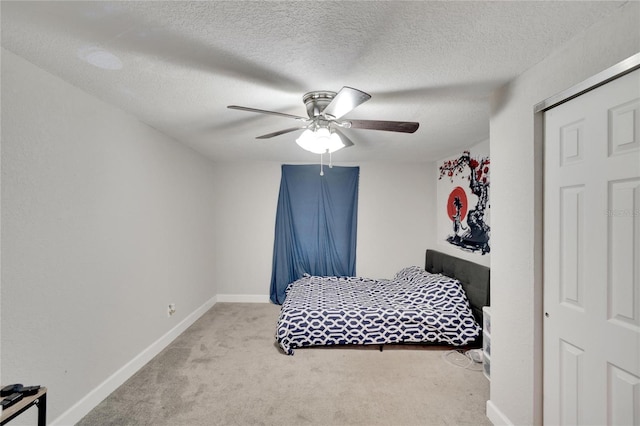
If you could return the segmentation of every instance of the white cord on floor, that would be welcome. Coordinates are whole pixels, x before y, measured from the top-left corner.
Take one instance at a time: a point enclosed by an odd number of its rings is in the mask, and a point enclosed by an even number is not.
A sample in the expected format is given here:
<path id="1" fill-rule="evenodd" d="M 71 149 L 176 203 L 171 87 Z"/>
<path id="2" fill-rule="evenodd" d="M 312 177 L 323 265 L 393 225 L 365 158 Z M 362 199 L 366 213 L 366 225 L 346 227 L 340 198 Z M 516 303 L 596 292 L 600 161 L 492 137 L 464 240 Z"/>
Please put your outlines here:
<path id="1" fill-rule="evenodd" d="M 456 350 L 445 351 L 442 355 L 443 360 L 448 363 L 459 368 L 463 368 L 474 371 L 482 371 L 483 367 L 481 362 L 475 362 L 471 357 L 468 350 L 465 351 L 456 349 Z M 451 356 L 455 354 L 457 356 Z"/>

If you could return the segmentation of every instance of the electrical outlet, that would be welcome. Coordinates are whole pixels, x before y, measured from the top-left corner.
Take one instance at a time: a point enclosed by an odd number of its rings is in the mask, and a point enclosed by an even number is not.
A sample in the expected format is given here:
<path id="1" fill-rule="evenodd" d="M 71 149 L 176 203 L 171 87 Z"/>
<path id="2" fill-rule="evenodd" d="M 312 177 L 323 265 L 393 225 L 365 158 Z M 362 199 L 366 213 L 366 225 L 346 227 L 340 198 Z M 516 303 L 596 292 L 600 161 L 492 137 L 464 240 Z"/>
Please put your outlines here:
<path id="1" fill-rule="evenodd" d="M 176 311 L 176 308 L 175 303 L 170 303 L 168 306 L 168 315 L 169 317 L 173 315 Z"/>

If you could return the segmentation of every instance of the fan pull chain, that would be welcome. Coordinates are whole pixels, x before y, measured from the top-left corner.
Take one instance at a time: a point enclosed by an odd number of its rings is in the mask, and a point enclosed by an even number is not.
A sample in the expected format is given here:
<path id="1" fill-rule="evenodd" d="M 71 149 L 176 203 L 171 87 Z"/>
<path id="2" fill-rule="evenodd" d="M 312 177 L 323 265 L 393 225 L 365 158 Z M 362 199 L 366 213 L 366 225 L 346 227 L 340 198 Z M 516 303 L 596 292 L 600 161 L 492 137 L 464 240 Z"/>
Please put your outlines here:
<path id="1" fill-rule="evenodd" d="M 320 154 L 320 176 L 324 176 L 323 165 L 323 154 Z"/>
<path id="2" fill-rule="evenodd" d="M 333 167 L 332 162 L 332 153 L 330 150 L 329 155 L 329 168 L 332 168 Z"/>

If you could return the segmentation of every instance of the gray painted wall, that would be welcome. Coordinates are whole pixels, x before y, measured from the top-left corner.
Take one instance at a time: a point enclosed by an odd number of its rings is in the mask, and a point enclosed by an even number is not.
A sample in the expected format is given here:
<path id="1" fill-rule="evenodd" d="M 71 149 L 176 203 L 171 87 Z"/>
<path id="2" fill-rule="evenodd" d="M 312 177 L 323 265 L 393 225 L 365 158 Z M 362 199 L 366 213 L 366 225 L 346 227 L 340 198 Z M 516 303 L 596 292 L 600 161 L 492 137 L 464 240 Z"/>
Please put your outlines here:
<path id="1" fill-rule="evenodd" d="M 214 178 L 214 166 L 197 153 L 155 131 L 133 117 L 106 104 L 3 49 L 2 54 L 2 281 L 1 293 L 2 334 L 2 383 L 44 384 L 51 389 L 48 407 L 50 421 L 56 418 L 142 352 L 216 294 L 213 227 L 216 202 L 210 183 Z M 177 313 L 169 319 L 168 303 L 176 303 Z"/>

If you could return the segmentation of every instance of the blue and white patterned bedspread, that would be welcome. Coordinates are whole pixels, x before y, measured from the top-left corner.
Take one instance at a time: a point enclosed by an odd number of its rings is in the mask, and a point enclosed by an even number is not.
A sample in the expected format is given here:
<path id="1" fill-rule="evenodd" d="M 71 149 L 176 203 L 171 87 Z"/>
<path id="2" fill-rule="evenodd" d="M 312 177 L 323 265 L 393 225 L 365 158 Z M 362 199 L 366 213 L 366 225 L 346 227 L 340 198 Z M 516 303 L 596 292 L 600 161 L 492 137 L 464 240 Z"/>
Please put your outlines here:
<path id="1" fill-rule="evenodd" d="M 289 285 L 277 325 L 276 338 L 283 350 L 292 356 L 294 348 L 319 345 L 369 344 L 437 342 L 458 346 L 470 343 L 478 337 L 480 329 L 471 312 L 467 298 L 459 281 L 439 274 L 431 274 L 418 266 L 403 268 L 392 280 L 378 280 L 356 277 L 329 277 L 305 276 Z"/>

